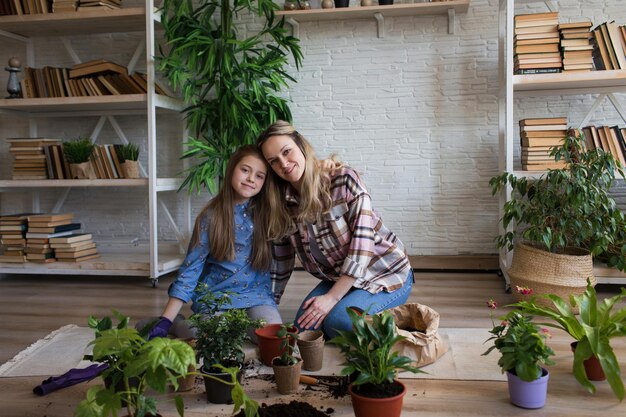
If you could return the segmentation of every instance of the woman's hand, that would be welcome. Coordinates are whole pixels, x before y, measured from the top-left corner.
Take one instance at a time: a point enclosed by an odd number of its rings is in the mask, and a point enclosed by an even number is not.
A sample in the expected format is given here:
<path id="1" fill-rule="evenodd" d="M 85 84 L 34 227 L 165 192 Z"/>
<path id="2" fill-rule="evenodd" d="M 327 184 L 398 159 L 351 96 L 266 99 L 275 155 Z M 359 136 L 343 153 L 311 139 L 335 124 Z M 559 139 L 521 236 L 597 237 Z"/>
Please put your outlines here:
<path id="1" fill-rule="evenodd" d="M 320 160 L 318 163 L 321 170 L 328 173 L 332 177 L 335 173 L 335 169 L 336 170 L 342 167 L 342 163 L 336 161 L 332 159 L 323 159 L 325 160 Z"/>
<path id="2" fill-rule="evenodd" d="M 303 303 L 304 312 L 300 317 L 297 322 L 300 327 L 306 329 L 318 329 L 327 315 L 337 303 L 339 300 L 329 294 L 324 294 L 326 295 L 316 296 L 311 298 Z"/>

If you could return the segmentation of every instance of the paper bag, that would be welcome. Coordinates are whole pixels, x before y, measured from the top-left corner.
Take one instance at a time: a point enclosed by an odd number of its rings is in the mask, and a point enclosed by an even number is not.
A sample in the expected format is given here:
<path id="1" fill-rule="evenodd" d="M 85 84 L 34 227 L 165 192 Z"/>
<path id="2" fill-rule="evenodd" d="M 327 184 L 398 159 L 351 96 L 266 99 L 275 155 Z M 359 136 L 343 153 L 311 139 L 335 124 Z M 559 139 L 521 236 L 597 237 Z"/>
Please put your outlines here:
<path id="1" fill-rule="evenodd" d="M 414 360 L 413 366 L 421 367 L 433 363 L 446 352 L 448 351 L 448 347 L 439 335 L 438 331 L 440 315 L 436 311 L 427 306 L 415 303 L 409 303 L 388 310 L 394 318 L 395 323 L 397 327 L 398 334 L 407 338 L 394 345 L 393 350 L 399 352 L 399 355 L 406 356 Z"/>

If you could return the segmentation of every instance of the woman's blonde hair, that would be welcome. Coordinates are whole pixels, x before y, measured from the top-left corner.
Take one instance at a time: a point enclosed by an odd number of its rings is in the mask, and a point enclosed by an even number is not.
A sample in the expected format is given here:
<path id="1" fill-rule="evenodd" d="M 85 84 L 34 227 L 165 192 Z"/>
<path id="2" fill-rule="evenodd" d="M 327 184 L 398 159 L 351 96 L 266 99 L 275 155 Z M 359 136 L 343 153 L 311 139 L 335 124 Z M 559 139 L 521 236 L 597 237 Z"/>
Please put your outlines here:
<path id="1" fill-rule="evenodd" d="M 233 260 L 235 235 L 234 228 L 234 209 L 236 194 L 231 183 L 234 171 L 238 163 L 247 156 L 252 156 L 260 159 L 269 171 L 264 158 L 258 147 L 254 145 L 243 145 L 231 156 L 227 165 L 225 176 L 218 194 L 204 207 L 196 219 L 191 245 L 193 247 L 199 243 L 202 219 L 211 211 L 211 215 L 208 227 L 210 256 L 219 261 Z M 252 267 L 257 270 L 269 270 L 271 258 L 271 249 L 266 226 L 269 222 L 270 216 L 270 206 L 268 196 L 272 175 L 268 172 L 260 192 L 249 200 L 253 215 L 253 222 Z"/>
<path id="2" fill-rule="evenodd" d="M 304 221 L 313 222 L 317 220 L 323 212 L 329 209 L 332 203 L 330 188 L 330 176 L 320 168 L 319 161 L 310 143 L 286 121 L 279 120 L 267 128 L 259 137 L 257 144 L 261 150 L 266 141 L 274 136 L 289 136 L 302 152 L 305 158 L 305 165 L 298 197 L 299 204 L 297 218 L 298 222 Z M 271 175 L 274 180 L 273 186 L 268 187 L 270 204 L 272 209 L 272 215 L 269 222 L 269 239 L 278 239 L 289 234 L 293 221 L 286 207 L 284 199 L 286 191 L 291 185 L 280 177 L 275 172 Z"/>

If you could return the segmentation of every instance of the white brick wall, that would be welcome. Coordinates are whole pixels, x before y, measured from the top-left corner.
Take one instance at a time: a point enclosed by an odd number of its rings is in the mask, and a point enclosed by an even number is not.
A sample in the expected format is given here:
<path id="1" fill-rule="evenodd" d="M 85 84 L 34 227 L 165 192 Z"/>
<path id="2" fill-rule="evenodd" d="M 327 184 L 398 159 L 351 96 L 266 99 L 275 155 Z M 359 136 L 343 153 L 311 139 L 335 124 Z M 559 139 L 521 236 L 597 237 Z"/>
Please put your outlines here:
<path id="1" fill-rule="evenodd" d="M 472 0 L 468 13 L 458 15 L 455 34 L 447 34 L 447 16 L 385 18 L 386 36 L 377 39 L 375 20 L 362 20 L 300 23 L 300 36 L 304 58 L 302 70 L 295 74 L 298 81 L 289 91 L 296 128 L 311 140 L 320 156 L 336 153 L 360 172 L 371 192 L 375 206 L 389 227 L 397 233 L 413 255 L 442 255 L 494 253 L 493 238 L 497 232 L 498 211 L 497 200 L 490 195 L 488 181 L 497 171 L 498 159 L 497 54 L 498 0 Z M 101 239 L 147 239 L 147 198 L 134 190 L 91 190 L 74 190 L 63 209 L 74 211 L 82 222 Z M 567 115 L 573 125 L 581 120 L 595 97 L 580 96 L 516 100 L 516 118 Z M 626 3 L 622 0 L 564 0 L 555 2 L 563 22 L 589 17 L 597 24 L 612 18 L 625 25 Z M 72 42 L 83 60 L 104 57 L 126 64 L 135 50 L 125 45 L 139 38 L 135 33 L 83 37 Z M 67 138 L 91 133 L 97 118 L 75 120 L 57 120 L 40 127 L 40 134 Z M 57 41 L 37 40 L 37 65 L 71 65 L 71 60 Z M 119 120 L 130 140 L 144 141 L 142 151 L 145 159 L 145 118 L 126 116 Z M 22 136 L 28 134 L 28 122 L 0 114 L 0 138 Z M 0 199 L 0 212 L 5 213 L 28 209 L 26 196 L 11 192 Z M 25 60 L 22 46 L 18 42 L 2 40 L 0 62 L 6 62 L 13 54 Z M 610 105 L 604 105 L 591 122 L 625 125 Z M 5 141 L 0 141 L 0 178 L 10 178 L 9 155 Z M 517 8 L 519 12 L 546 12 L 543 2 L 525 3 Z M 162 124 L 166 137 L 175 138 L 177 125 L 166 119 Z M 161 153 L 160 160 L 169 174 L 180 168 Z M 160 233 L 166 240 L 174 237 L 162 215 Z M 42 198 L 42 208 L 49 208 L 54 202 L 54 193 L 46 192 Z M 171 139 L 165 151 L 179 155 L 181 146 Z M 208 198 L 206 194 L 194 199 L 194 216 Z M 246 16 L 241 21 L 250 29 L 259 27 L 254 17 Z M 168 196 L 168 205 L 174 210 L 183 196 Z M 114 132 L 107 126 L 102 136 L 116 142 Z M 7 85 L 4 71 L 0 76 L 0 85 Z M 173 211 L 180 218 L 180 210 Z"/>

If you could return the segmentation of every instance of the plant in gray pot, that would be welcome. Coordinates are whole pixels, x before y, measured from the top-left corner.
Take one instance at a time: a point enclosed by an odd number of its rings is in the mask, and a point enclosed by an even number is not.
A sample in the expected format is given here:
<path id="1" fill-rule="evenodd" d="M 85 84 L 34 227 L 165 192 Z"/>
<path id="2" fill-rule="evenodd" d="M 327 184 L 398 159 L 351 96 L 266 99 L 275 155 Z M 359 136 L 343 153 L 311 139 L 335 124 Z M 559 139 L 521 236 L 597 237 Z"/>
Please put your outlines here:
<path id="1" fill-rule="evenodd" d="M 244 309 L 221 309 L 229 300 L 228 294 L 216 295 L 201 285 L 197 291 L 202 291 L 203 295 L 199 302 L 204 306 L 201 312 L 192 315 L 191 320 L 196 331 L 196 350 L 204 363 L 201 369 L 203 374 L 210 374 L 213 378 L 204 377 L 207 399 L 210 403 L 230 403 L 233 399 L 231 395 L 232 383 L 232 375 L 224 371 L 224 368 L 237 368 L 237 382 L 241 379 L 241 370 L 245 355 L 243 349 L 244 341 L 249 340 L 248 331 L 252 328 L 259 328 L 263 324 L 262 320 L 251 320 Z"/>
<path id="2" fill-rule="evenodd" d="M 509 274 L 512 286 L 532 288 L 536 294 L 551 293 L 567 298 L 572 294 L 580 295 L 585 291 L 587 278 L 594 284 L 592 256 L 622 271 L 626 271 L 626 218 L 609 193 L 617 173 L 624 178 L 624 171 L 610 153 L 597 149 L 585 151 L 583 138 L 570 128 L 561 147 L 555 147 L 550 153 L 557 161 L 564 160 L 568 165 L 564 168 L 551 170 L 537 178 L 518 177 L 506 172 L 489 180 L 493 195 L 511 189 L 511 199 L 504 204 L 502 221 L 503 233 L 496 238 L 497 247 L 509 250 L 515 248 Z M 516 293 L 516 300 L 529 299 L 528 294 Z M 537 299 L 538 304 L 549 305 L 546 299 Z"/>

